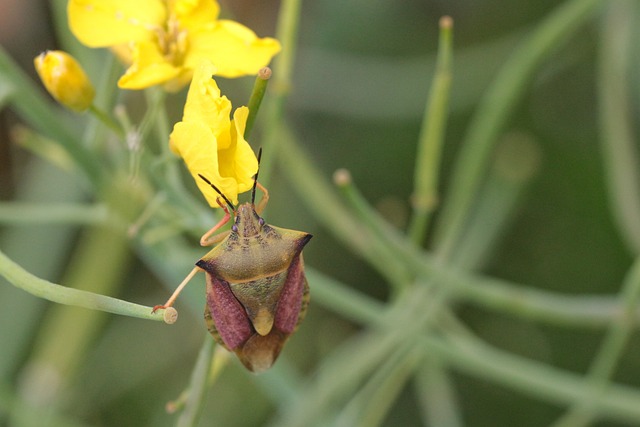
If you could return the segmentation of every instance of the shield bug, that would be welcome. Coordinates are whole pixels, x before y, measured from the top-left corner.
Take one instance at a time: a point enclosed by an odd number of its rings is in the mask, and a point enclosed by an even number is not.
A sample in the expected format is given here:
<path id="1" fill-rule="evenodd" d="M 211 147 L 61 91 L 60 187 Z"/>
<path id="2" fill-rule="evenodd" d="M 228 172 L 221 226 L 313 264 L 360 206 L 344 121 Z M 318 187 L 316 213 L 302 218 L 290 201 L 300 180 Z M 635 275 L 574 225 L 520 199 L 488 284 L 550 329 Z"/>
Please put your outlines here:
<path id="1" fill-rule="evenodd" d="M 269 199 L 268 191 L 258 182 L 256 173 L 250 202 L 235 207 L 223 193 L 205 177 L 200 175 L 220 196 L 224 202 L 217 199 L 225 214 L 221 221 L 201 237 L 201 246 L 217 245 L 197 262 L 195 267 L 164 305 L 154 307 L 154 311 L 171 306 L 181 291 L 198 271 L 206 272 L 206 302 L 204 316 L 209 331 L 217 342 L 237 355 L 246 368 L 253 372 L 263 372 L 272 366 L 288 338 L 296 329 L 305 316 L 309 300 L 309 287 L 305 276 L 302 250 L 313 235 L 307 233 L 268 225 L 260 215 L 264 209 Z M 232 215 L 234 220 L 231 230 L 217 233 L 218 229 L 230 220 Z M 264 194 L 256 207 L 255 203 L 256 187 Z"/>

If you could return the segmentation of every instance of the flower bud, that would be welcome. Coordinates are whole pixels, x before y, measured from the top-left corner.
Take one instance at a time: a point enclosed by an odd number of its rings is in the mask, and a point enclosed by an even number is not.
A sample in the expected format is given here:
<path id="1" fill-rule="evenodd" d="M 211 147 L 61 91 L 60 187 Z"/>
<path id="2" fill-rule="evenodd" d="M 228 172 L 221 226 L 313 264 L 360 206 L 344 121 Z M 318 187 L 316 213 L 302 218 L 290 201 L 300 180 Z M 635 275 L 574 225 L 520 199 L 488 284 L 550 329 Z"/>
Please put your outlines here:
<path id="1" fill-rule="evenodd" d="M 61 104 L 77 112 L 81 112 L 89 108 L 93 101 L 95 93 L 94 89 L 86 74 L 78 62 L 70 55 L 62 51 L 47 51 L 42 53 L 34 59 L 34 64 L 39 76 L 48 92 Z"/>

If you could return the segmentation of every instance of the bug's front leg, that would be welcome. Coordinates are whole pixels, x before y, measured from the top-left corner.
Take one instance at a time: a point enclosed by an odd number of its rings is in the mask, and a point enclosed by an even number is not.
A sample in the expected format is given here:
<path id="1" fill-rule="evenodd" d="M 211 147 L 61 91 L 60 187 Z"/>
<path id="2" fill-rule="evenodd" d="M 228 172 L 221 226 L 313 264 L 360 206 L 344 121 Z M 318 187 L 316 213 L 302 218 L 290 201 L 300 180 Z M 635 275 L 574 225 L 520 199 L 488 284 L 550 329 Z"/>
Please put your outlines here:
<path id="1" fill-rule="evenodd" d="M 220 233 L 214 236 L 213 235 L 217 230 L 228 222 L 231 217 L 231 215 L 226 205 L 221 202 L 219 198 L 216 200 L 219 206 L 224 210 L 225 214 L 223 218 L 213 227 L 202 236 L 200 240 L 200 246 L 210 246 L 223 240 L 229 233 L 227 232 Z"/>
<path id="2" fill-rule="evenodd" d="M 191 280 L 195 275 L 198 271 L 204 271 L 199 267 L 195 267 L 185 278 L 176 289 L 167 301 L 162 305 L 157 305 L 153 307 L 152 312 L 153 313 L 160 309 L 165 309 L 172 306 L 175 301 L 180 293 L 183 289 Z"/>
<path id="3" fill-rule="evenodd" d="M 256 213 L 261 214 L 266 206 L 269 200 L 269 193 L 268 191 L 263 185 L 256 181 L 256 186 L 262 191 L 263 195 L 261 199 L 256 208 Z"/>

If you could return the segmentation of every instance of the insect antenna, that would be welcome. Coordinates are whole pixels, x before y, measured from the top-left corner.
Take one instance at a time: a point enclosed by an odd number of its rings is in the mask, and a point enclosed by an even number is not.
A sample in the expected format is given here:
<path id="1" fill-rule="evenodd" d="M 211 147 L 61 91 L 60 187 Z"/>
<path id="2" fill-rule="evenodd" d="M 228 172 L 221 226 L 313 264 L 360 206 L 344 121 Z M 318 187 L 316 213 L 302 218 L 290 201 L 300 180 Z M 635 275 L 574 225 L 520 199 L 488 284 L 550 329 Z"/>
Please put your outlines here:
<path id="1" fill-rule="evenodd" d="M 260 148 L 258 154 L 257 158 L 258 164 L 258 169 L 254 177 L 254 183 L 252 188 L 251 203 L 253 205 L 255 204 L 256 186 L 257 186 L 259 169 L 260 161 L 261 160 L 262 148 Z"/>
<path id="2" fill-rule="evenodd" d="M 212 183 L 205 177 L 203 175 L 199 174 L 198 175 L 198 176 L 213 188 L 224 200 L 233 212 L 235 212 L 235 208 L 231 201 Z"/>

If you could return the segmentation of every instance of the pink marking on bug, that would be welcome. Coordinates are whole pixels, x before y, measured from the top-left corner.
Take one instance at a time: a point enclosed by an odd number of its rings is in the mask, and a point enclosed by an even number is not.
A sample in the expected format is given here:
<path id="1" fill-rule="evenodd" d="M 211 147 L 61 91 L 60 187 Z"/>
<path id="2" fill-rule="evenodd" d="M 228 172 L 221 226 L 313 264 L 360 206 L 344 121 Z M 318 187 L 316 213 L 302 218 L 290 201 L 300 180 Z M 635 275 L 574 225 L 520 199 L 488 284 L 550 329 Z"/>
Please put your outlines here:
<path id="1" fill-rule="evenodd" d="M 303 297 L 305 278 L 301 254 L 294 258 L 289 268 L 289 273 L 280 295 L 275 315 L 274 324 L 277 329 L 287 334 L 292 334 L 297 324 Z"/>
<path id="2" fill-rule="evenodd" d="M 221 338 L 227 347 L 232 350 L 243 344 L 253 333 L 253 330 L 244 308 L 233 294 L 227 282 L 217 279 L 208 273 L 207 287 L 209 288 L 207 294 L 207 303 Z"/>

